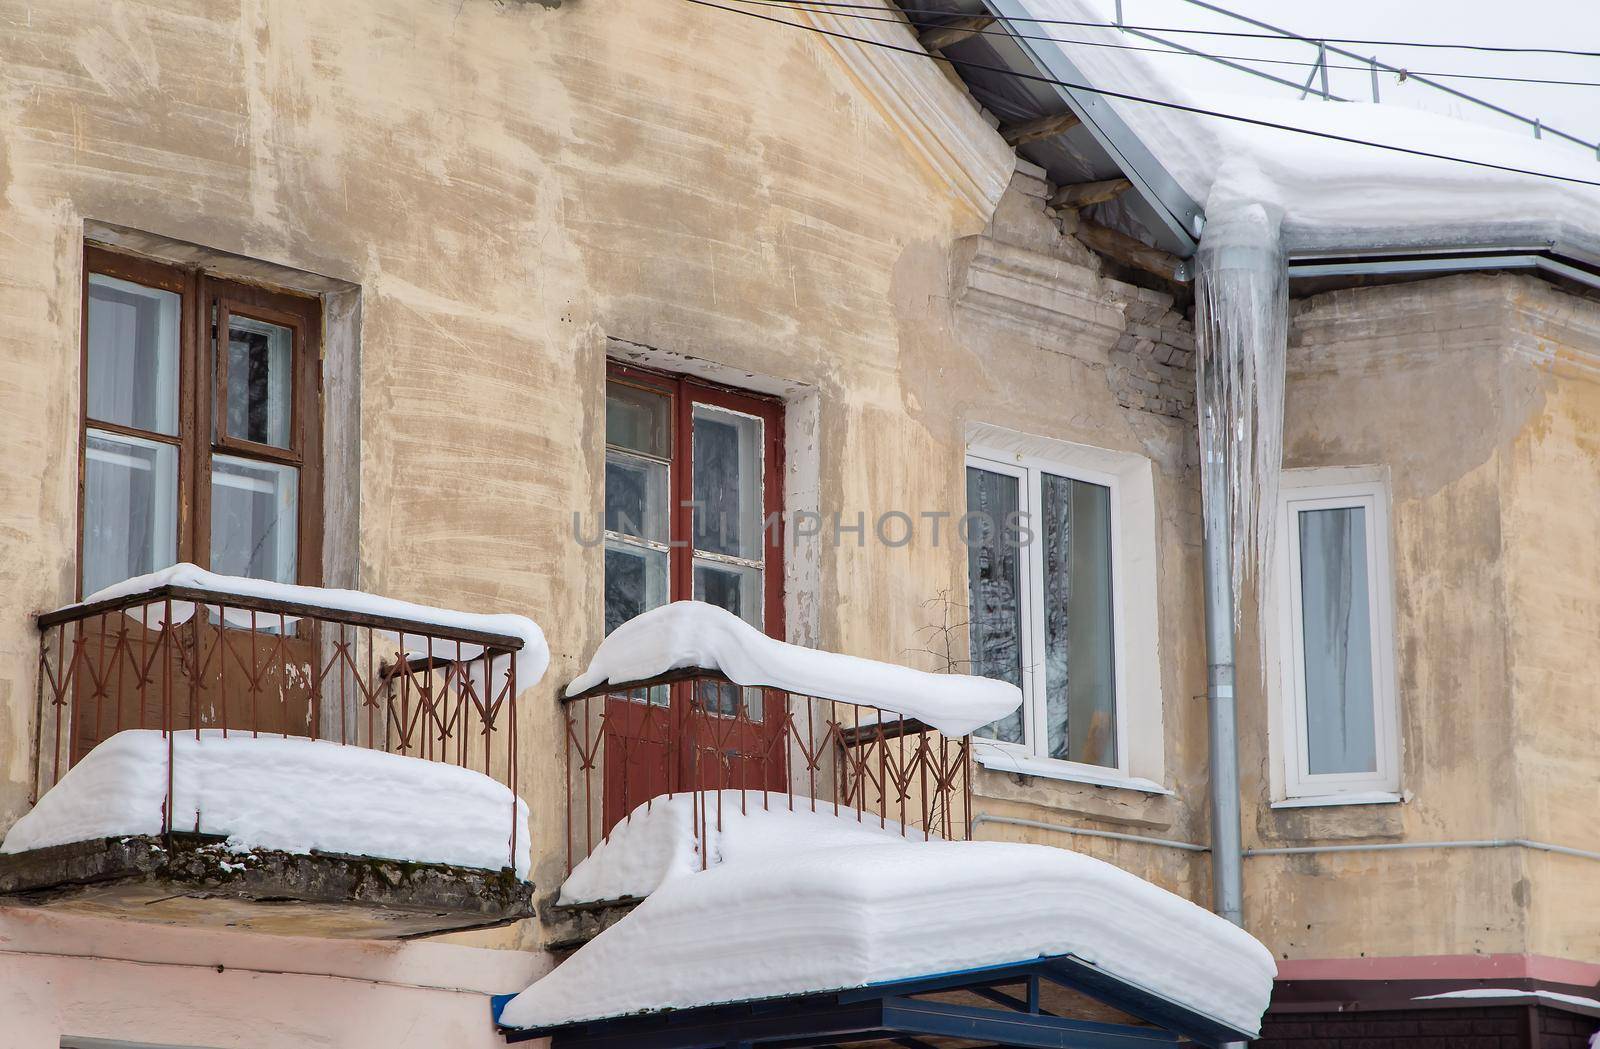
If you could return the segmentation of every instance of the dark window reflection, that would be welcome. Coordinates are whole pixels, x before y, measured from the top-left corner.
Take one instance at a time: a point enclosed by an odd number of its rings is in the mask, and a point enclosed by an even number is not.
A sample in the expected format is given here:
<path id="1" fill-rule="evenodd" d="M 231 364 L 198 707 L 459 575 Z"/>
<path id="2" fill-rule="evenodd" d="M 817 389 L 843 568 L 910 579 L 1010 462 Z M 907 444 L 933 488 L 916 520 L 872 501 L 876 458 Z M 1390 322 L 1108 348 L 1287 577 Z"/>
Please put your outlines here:
<path id="1" fill-rule="evenodd" d="M 974 467 L 967 467 L 967 513 L 984 515 L 995 527 L 973 530 L 967 545 L 970 596 L 969 629 L 970 673 L 1022 685 L 1021 656 L 1020 553 L 1015 530 L 1005 527 L 1019 511 L 1019 481 L 1015 477 Z M 1023 743 L 1023 720 L 1021 710 L 980 730 L 976 734 L 1012 743 Z"/>

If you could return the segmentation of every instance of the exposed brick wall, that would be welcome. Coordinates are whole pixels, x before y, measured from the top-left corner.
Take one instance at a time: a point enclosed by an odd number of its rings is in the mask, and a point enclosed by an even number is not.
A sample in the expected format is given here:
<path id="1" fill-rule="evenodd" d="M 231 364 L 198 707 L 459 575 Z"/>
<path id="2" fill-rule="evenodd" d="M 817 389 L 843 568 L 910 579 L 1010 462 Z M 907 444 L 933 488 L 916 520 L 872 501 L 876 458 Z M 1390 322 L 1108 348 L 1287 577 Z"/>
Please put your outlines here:
<path id="1" fill-rule="evenodd" d="M 1121 406 L 1191 421 L 1195 421 L 1194 340 L 1192 324 L 1174 309 L 1171 295 L 1112 281 L 1108 282 L 1124 301 L 1125 330 L 1110 354 L 1112 369 L 1111 384 Z"/>
<path id="2" fill-rule="evenodd" d="M 1590 1038 L 1600 1027 L 1599 1019 L 1541 1006 L 1538 1010 L 1539 1022 L 1539 1049 L 1588 1049 Z"/>
<path id="3" fill-rule="evenodd" d="M 1252 1049 L 1527 1049 L 1528 1021 L 1526 1006 L 1317 1013 L 1268 1013 L 1260 1039 L 1252 1043 Z"/>

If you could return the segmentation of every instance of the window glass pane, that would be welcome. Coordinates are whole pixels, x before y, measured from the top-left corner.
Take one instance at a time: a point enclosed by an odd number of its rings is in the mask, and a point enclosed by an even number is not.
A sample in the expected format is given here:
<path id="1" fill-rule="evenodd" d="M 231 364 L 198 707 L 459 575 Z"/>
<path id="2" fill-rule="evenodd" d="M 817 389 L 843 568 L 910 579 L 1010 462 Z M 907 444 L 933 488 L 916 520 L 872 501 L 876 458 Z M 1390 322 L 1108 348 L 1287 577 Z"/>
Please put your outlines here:
<path id="1" fill-rule="evenodd" d="M 1041 479 L 1042 486 L 1045 643 L 1046 731 L 1050 757 L 1102 766 L 1117 764 L 1111 566 L 1110 488 L 1045 473 Z"/>
<path id="2" fill-rule="evenodd" d="M 706 602 L 728 610 L 760 630 L 763 622 L 762 579 L 761 570 L 743 566 L 731 565 L 696 558 L 694 564 L 694 599 Z"/>
<path id="3" fill-rule="evenodd" d="M 1022 685 L 1020 639 L 1021 635 L 1020 554 L 1015 529 L 1007 527 L 1020 507 L 1019 479 L 1009 475 L 967 467 L 967 513 L 984 515 L 993 527 L 972 529 L 967 547 L 970 598 L 969 627 L 970 673 Z M 1017 744 L 1024 741 L 1022 711 L 1018 711 L 974 733 L 983 736 Z"/>
<path id="4" fill-rule="evenodd" d="M 1308 765 L 1310 774 L 1376 772 L 1376 752 L 1365 508 L 1360 506 L 1298 512 Z"/>
<path id="5" fill-rule="evenodd" d="M 87 433 L 84 500 L 83 591 L 86 596 L 126 579 L 168 567 L 176 561 L 177 449 L 170 445 L 90 429 Z"/>
<path id="6" fill-rule="evenodd" d="M 180 295 L 97 274 L 90 274 L 88 292 L 88 418 L 170 435 L 177 434 L 177 417 Z"/>
<path id="7" fill-rule="evenodd" d="M 293 583 L 297 572 L 298 471 L 291 467 L 218 455 L 213 457 L 211 500 L 211 570 L 217 573 Z"/>
<path id="8" fill-rule="evenodd" d="M 286 449 L 290 445 L 293 333 L 290 328 L 242 316 L 229 314 L 226 407 L 228 436 Z"/>
<path id="9" fill-rule="evenodd" d="M 762 558 L 762 421 L 697 403 L 693 412 L 693 476 L 695 549 L 756 560 Z"/>
<path id="10" fill-rule="evenodd" d="M 615 450 L 607 450 L 604 507 L 605 527 L 607 531 L 663 543 L 668 539 L 668 465 Z"/>
<path id="11" fill-rule="evenodd" d="M 631 545 L 607 539 L 605 553 L 605 628 L 607 635 L 622 624 L 651 609 L 667 603 L 668 565 L 666 552 Z"/>
<path id="12" fill-rule="evenodd" d="M 607 532 L 665 545 L 669 535 L 669 467 L 665 462 L 672 450 L 672 400 L 663 394 L 610 381 L 607 386 L 606 419 L 608 445 L 603 509 Z M 604 624 L 607 635 L 628 620 L 669 601 L 669 556 L 667 550 L 608 537 L 605 551 Z M 660 706 L 670 705 L 671 687 L 658 686 L 628 693 L 633 700 Z"/>
<path id="13" fill-rule="evenodd" d="M 663 459 L 671 457 L 671 399 L 666 395 L 611 381 L 607 386 L 606 431 L 608 445 Z"/>
<path id="14" fill-rule="evenodd" d="M 696 558 L 694 565 L 694 598 L 728 610 L 758 629 L 763 628 L 762 571 L 753 568 L 728 565 Z M 758 722 L 762 717 L 762 690 L 715 682 L 703 682 L 696 688 L 696 698 L 701 710 L 730 717 L 736 714 L 742 697 L 748 719 Z"/>
<path id="15" fill-rule="evenodd" d="M 668 555 L 666 551 L 656 550 L 607 539 L 605 553 L 604 606 L 604 624 L 607 635 L 628 620 L 668 602 Z M 630 699 L 658 706 L 670 706 L 670 686 L 659 685 L 646 689 L 633 690 L 628 693 Z"/>

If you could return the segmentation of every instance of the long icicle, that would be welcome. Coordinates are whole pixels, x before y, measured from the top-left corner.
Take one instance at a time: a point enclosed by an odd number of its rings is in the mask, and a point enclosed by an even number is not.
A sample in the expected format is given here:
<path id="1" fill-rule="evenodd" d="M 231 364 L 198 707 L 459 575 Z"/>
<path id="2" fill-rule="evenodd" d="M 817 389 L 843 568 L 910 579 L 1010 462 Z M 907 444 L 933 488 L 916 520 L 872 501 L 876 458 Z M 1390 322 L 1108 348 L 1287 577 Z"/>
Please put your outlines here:
<path id="1" fill-rule="evenodd" d="M 1198 388 L 1204 522 L 1208 716 L 1211 759 L 1211 844 L 1214 906 L 1219 915 L 1243 925 L 1242 853 L 1237 745 L 1235 643 L 1247 570 L 1262 595 L 1267 594 L 1281 456 L 1284 373 L 1287 338 L 1287 279 L 1276 210 L 1237 196 L 1217 201 L 1214 194 L 1199 252 L 1196 328 L 1199 355 Z"/>
<path id="2" fill-rule="evenodd" d="M 1231 538 L 1230 575 L 1236 630 L 1246 575 L 1253 576 L 1258 594 L 1264 594 L 1272 553 L 1281 457 L 1288 302 L 1286 269 L 1275 208 L 1249 201 L 1216 202 L 1214 198 L 1200 247 L 1196 290 L 1197 376 L 1203 487 L 1224 486 Z"/>

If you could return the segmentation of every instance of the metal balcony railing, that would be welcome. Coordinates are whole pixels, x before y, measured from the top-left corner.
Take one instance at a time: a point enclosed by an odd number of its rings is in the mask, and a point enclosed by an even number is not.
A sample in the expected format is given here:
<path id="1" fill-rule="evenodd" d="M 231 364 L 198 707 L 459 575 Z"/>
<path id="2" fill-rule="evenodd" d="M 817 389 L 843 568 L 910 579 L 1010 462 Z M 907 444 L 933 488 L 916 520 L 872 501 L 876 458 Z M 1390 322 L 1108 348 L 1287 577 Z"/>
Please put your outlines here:
<path id="1" fill-rule="evenodd" d="M 179 733 L 278 735 L 325 740 L 462 766 L 489 775 L 508 786 L 512 794 L 512 857 L 516 857 L 517 813 L 516 659 L 525 642 L 519 637 L 318 605 L 162 584 L 120 597 L 65 608 L 36 617 L 41 637 L 32 773 L 35 801 L 98 743 L 125 729 L 158 729 L 170 740 Z M 172 745 L 163 826 L 172 831 Z"/>
<path id="2" fill-rule="evenodd" d="M 563 700 L 567 738 L 567 851 L 569 871 L 638 808 L 664 796 L 691 793 L 695 839 L 700 840 L 706 828 L 719 829 L 727 807 L 801 809 L 840 814 L 922 838 L 970 838 L 971 820 L 971 736 L 947 737 L 919 722 L 878 708 L 768 688 L 736 685 L 718 671 L 690 668 L 622 686 L 603 685 Z M 710 850 L 698 849 L 703 865 Z"/>

